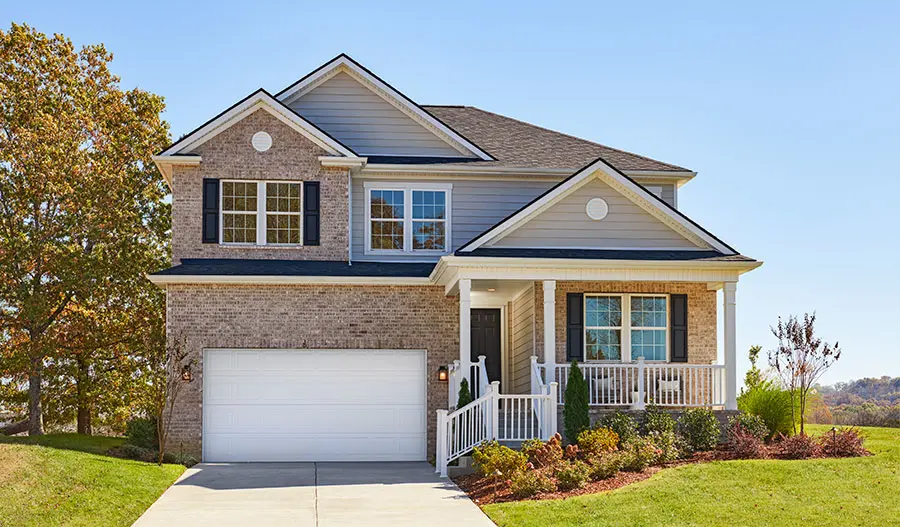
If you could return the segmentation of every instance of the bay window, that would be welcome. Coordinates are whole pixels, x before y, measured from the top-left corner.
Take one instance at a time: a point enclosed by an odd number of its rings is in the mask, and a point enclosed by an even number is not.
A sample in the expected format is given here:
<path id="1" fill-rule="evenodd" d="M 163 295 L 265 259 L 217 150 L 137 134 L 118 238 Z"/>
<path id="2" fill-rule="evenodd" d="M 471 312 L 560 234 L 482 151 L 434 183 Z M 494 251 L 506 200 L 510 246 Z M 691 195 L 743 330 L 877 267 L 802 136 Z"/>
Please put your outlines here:
<path id="1" fill-rule="evenodd" d="M 649 294 L 586 294 L 584 309 L 585 338 L 584 361 L 618 361 L 627 362 L 636 360 L 641 357 L 648 361 L 667 361 L 669 357 L 669 331 L 668 296 Z"/>
<path id="2" fill-rule="evenodd" d="M 451 186 L 447 184 L 412 184 L 366 183 L 366 250 L 367 254 L 392 253 L 445 253 L 449 250 L 450 236 L 449 219 Z"/>

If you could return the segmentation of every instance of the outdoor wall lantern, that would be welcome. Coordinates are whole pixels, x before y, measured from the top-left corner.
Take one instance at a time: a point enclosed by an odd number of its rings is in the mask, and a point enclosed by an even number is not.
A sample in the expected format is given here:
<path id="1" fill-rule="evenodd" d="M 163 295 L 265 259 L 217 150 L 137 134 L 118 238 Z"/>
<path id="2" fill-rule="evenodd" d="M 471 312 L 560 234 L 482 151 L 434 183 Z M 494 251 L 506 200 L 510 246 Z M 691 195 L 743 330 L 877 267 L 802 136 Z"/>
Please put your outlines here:
<path id="1" fill-rule="evenodd" d="M 438 380 L 441 381 L 447 381 L 448 379 L 448 370 L 446 366 L 440 366 L 438 369 Z"/>
<path id="2" fill-rule="evenodd" d="M 187 382 L 191 382 L 192 380 L 192 374 L 191 369 L 189 365 L 185 365 L 182 369 L 181 376 L 182 380 Z"/>

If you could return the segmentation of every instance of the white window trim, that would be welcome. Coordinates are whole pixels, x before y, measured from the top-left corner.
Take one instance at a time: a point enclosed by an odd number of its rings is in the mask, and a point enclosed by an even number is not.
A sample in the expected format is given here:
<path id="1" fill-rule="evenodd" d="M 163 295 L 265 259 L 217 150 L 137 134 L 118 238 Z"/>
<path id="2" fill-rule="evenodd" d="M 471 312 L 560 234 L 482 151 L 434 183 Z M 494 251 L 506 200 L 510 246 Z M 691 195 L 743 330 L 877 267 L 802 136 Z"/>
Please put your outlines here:
<path id="1" fill-rule="evenodd" d="M 365 232 L 365 255 L 398 255 L 402 254 L 431 255 L 444 255 L 451 253 L 452 237 L 452 221 L 451 217 L 452 203 L 452 183 L 420 183 L 364 182 Z M 413 249 L 412 222 L 412 191 L 445 191 L 445 246 L 444 250 L 428 249 Z M 371 245 L 371 192 L 374 190 L 399 191 L 404 193 L 404 204 L 403 231 L 404 240 L 403 249 L 373 249 Z"/>
<path id="2" fill-rule="evenodd" d="M 233 179 L 222 179 L 219 185 L 219 245 L 231 247 L 262 247 L 289 248 L 302 247 L 304 227 L 303 223 L 304 187 L 302 181 L 294 180 L 255 180 Z M 267 243 L 266 236 L 266 214 L 276 215 L 295 214 L 274 212 L 270 213 L 266 211 L 266 187 L 267 183 L 283 183 L 298 184 L 300 188 L 300 242 L 287 244 Z M 253 183 L 257 184 L 256 237 L 256 243 L 234 242 L 224 242 L 224 216 L 226 212 L 223 207 L 224 199 L 224 183 Z M 251 212 L 234 212 L 228 211 L 229 214 L 254 214 Z"/>
<path id="3" fill-rule="evenodd" d="M 629 363 L 633 362 L 631 355 L 631 331 L 646 329 L 658 330 L 663 328 L 637 326 L 631 327 L 631 297 L 651 297 L 666 298 L 666 321 L 665 334 L 666 360 L 654 360 L 644 359 L 649 363 L 671 363 L 671 299 L 669 294 L 649 293 L 608 293 L 592 292 L 584 294 L 582 309 L 584 319 L 583 334 L 582 338 L 583 342 L 582 357 L 584 363 Z M 587 342 L 586 333 L 589 328 L 587 321 L 587 297 L 620 297 L 622 309 L 622 327 L 606 326 L 608 327 L 593 326 L 589 329 L 621 329 L 620 343 L 621 349 L 621 360 L 587 360 Z"/>

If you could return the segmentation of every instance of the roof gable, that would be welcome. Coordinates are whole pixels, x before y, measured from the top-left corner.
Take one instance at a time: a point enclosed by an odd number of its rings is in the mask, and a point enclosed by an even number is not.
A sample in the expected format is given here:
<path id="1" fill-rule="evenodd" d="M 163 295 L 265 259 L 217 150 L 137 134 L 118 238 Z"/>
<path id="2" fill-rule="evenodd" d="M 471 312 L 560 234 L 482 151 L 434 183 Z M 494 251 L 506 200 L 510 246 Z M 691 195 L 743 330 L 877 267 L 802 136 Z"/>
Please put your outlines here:
<path id="1" fill-rule="evenodd" d="M 694 244 L 697 248 L 714 249 L 726 255 L 738 254 L 735 250 L 650 192 L 601 158 L 598 159 L 558 184 L 537 198 L 460 248 L 457 252 L 462 253 L 470 252 L 481 247 L 488 247 L 513 234 L 516 230 L 524 227 L 558 204 L 592 181 L 598 180 L 666 226 Z M 541 227 L 539 222 L 534 228 Z M 571 203 L 577 203 L 579 198 Z"/>
<path id="2" fill-rule="evenodd" d="M 334 136 L 345 136 L 347 144 L 357 143 L 361 153 L 373 155 L 410 155 L 401 149 L 404 144 L 412 145 L 413 155 L 467 157 L 488 160 L 494 159 L 486 152 L 345 54 L 341 54 L 277 94 L 278 99 L 314 121 L 319 121 L 322 128 L 331 129 Z M 384 131 L 397 134 L 395 144 L 383 142 Z M 368 123 L 367 130 L 359 125 L 364 122 Z M 341 110 L 341 105 L 346 105 L 349 109 Z"/>
<path id="3" fill-rule="evenodd" d="M 206 123 L 183 137 L 161 152 L 158 156 L 172 156 L 188 154 L 204 143 L 261 108 L 266 111 L 334 156 L 357 157 L 354 151 L 283 104 L 263 89 L 259 89 L 233 105 Z"/>

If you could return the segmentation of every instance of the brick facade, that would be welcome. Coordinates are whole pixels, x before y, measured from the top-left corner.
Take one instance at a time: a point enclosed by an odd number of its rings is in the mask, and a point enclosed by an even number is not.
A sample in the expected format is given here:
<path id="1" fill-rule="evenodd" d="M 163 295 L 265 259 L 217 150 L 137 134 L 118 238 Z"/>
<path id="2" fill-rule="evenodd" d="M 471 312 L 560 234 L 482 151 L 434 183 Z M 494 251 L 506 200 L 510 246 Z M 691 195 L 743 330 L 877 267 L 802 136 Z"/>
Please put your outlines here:
<path id="1" fill-rule="evenodd" d="M 176 264 L 183 258 L 243 258 L 266 259 L 348 260 L 348 172 L 344 168 L 321 168 L 318 156 L 327 155 L 326 151 L 261 108 L 197 147 L 193 152 L 201 156 L 202 162 L 198 167 L 176 166 L 172 175 L 173 260 Z M 201 243 L 202 178 L 269 180 L 319 181 L 321 195 L 320 246 L 286 247 L 257 246 L 243 247 Z M 265 152 L 258 152 L 251 146 L 251 138 L 257 131 L 266 131 L 272 138 L 272 147 Z"/>
<path id="2" fill-rule="evenodd" d="M 195 357 L 194 380 L 181 392 L 173 418 L 169 447 L 199 456 L 201 452 L 203 366 L 202 349 L 207 348 L 393 349 L 426 349 L 428 456 L 433 456 L 437 408 L 447 408 L 447 384 L 436 379 L 437 368 L 458 358 L 459 317 L 458 298 L 445 296 L 443 287 L 423 286 L 314 286 L 310 285 L 282 286 L 169 285 L 167 292 L 167 329 L 170 339 L 179 339 Z"/>
<path id="3" fill-rule="evenodd" d="M 706 283 L 644 282 L 630 282 L 600 281 L 592 282 L 570 281 L 558 281 L 556 287 L 556 349 L 557 363 L 566 363 L 566 293 L 651 293 L 688 294 L 688 363 L 699 364 L 709 364 L 717 359 L 717 317 L 716 292 L 708 290 Z M 543 300 L 544 296 L 542 282 L 536 282 L 534 287 L 535 297 L 535 354 L 543 363 Z"/>

